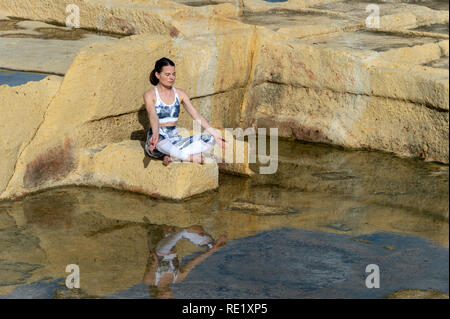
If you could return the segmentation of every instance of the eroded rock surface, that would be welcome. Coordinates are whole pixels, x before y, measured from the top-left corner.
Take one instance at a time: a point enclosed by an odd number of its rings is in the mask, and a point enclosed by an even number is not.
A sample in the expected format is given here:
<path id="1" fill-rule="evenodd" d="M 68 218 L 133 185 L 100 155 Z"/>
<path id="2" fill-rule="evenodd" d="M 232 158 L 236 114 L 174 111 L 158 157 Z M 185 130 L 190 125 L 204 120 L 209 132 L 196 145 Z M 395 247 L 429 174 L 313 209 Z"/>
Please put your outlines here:
<path id="1" fill-rule="evenodd" d="M 38 82 L 32 82 L 16 87 L 10 87 L 6 85 L 0 85 L 0 92 L 1 100 L 0 107 L 1 120 L 0 123 L 0 152 L 1 156 L 0 167 L 0 193 L 4 191 L 13 173 L 18 158 L 21 153 L 35 136 L 37 130 L 44 120 L 44 116 L 50 103 L 56 94 L 62 82 L 62 78 L 57 76 L 50 76 Z"/>
<path id="2" fill-rule="evenodd" d="M 142 99 L 142 93 L 149 89 L 148 76 L 155 60 L 163 56 L 170 56 L 177 63 L 177 86 L 188 92 L 199 111 L 217 128 L 262 128 L 277 127 L 281 136 L 311 142 L 327 143 L 353 149 L 374 149 L 448 164 L 448 110 L 449 72 L 443 67 L 448 61 L 448 35 L 441 31 L 448 25 L 448 8 L 395 1 L 376 3 L 382 9 L 379 29 L 367 24 L 367 1 L 291 1 L 275 3 L 254 0 L 201 2 L 134 1 L 73 1 L 80 9 L 82 28 L 132 35 L 119 40 L 90 44 L 82 48 L 71 63 L 60 89 L 49 106 L 41 126 L 19 156 L 8 160 L 9 187 L 0 196 L 6 198 L 23 192 L 28 187 L 35 188 L 35 181 L 48 180 L 47 173 L 50 166 L 55 168 L 55 180 L 65 180 L 79 165 L 71 155 L 93 147 L 130 140 L 143 140 L 149 125 Z M 63 24 L 67 15 L 64 1 L 54 0 L 34 11 L 27 0 L 0 0 L 0 10 L 4 16 L 34 19 Z M 180 115 L 180 127 L 192 130 L 192 121 L 186 113 Z"/>

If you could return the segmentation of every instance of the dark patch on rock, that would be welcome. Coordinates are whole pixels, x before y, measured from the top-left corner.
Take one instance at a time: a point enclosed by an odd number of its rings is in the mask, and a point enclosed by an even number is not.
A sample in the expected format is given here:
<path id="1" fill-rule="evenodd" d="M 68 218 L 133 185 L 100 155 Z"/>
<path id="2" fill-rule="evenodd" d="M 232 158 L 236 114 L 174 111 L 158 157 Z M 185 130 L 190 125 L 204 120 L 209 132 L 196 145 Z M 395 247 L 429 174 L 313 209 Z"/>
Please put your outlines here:
<path id="1" fill-rule="evenodd" d="M 279 130 L 279 136 L 288 137 L 293 136 L 298 140 L 310 142 L 315 142 L 331 144 L 332 140 L 326 136 L 320 128 L 311 126 L 306 126 L 292 120 L 285 120 L 285 121 L 268 118 L 258 118 L 257 123 L 257 128 L 266 127 L 266 128 L 273 127 L 277 127 Z"/>
<path id="2" fill-rule="evenodd" d="M 34 160 L 27 164 L 26 171 L 23 180 L 24 187 L 29 188 L 36 187 L 46 182 L 51 180 L 55 181 L 60 180 L 68 175 L 76 166 L 76 161 L 73 152 L 72 143 L 72 139 L 66 139 L 63 145 L 52 148 L 38 156 Z"/>
<path id="3" fill-rule="evenodd" d="M 49 40 L 69 40 L 73 41 L 81 39 L 85 37 L 85 34 L 88 34 L 88 32 L 82 29 L 65 30 L 57 28 L 49 27 L 40 27 L 42 28 L 37 28 L 33 31 L 39 32 L 39 34 L 19 33 L 9 33 L 0 35 L 0 37 L 7 38 L 31 38 Z"/>
<path id="4" fill-rule="evenodd" d="M 24 28 L 17 25 L 17 23 L 20 21 L 14 20 L 10 20 L 0 19 L 0 31 L 7 31 L 24 29 Z"/>
<path id="5" fill-rule="evenodd" d="M 170 29 L 170 36 L 173 38 L 178 36 L 180 32 L 176 27 L 172 26 Z"/>
<path id="6" fill-rule="evenodd" d="M 324 134 L 320 128 L 304 126 L 298 123 L 292 122 L 291 125 L 292 131 L 295 138 L 299 140 L 303 140 L 313 142 L 323 142 L 328 143 L 332 141 Z"/>
<path id="7" fill-rule="evenodd" d="M 304 63 L 302 62 L 293 62 L 296 70 L 300 68 L 304 70 L 304 71 L 311 80 L 316 80 L 316 76 L 315 75 L 312 71 L 313 70 L 308 69 Z"/>
<path id="8" fill-rule="evenodd" d="M 127 21 L 123 19 L 116 17 L 112 17 L 113 23 L 116 23 L 121 30 L 121 31 L 125 33 L 125 34 L 132 35 L 136 34 L 136 30 L 134 26 Z"/>

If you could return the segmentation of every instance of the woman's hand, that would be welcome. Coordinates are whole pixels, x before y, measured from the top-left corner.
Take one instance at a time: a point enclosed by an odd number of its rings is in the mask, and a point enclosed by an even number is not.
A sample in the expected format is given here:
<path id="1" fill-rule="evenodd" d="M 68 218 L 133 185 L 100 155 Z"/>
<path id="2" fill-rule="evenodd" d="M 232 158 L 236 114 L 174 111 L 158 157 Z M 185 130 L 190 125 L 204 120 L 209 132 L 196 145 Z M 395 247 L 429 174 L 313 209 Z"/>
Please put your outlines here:
<path id="1" fill-rule="evenodd" d="M 155 148 L 158 142 L 159 136 L 159 134 L 153 134 L 151 138 L 150 139 L 150 143 L 149 147 L 150 151 L 153 151 Z"/>
<path id="2" fill-rule="evenodd" d="M 213 245 L 213 247 L 209 250 L 212 251 L 216 251 L 225 246 L 226 246 L 227 242 L 226 241 L 227 237 L 226 234 L 223 234 L 217 239 Z"/>
<path id="3" fill-rule="evenodd" d="M 217 136 L 214 136 L 215 139 L 217 144 L 223 148 L 224 150 L 226 146 L 225 146 L 226 141 L 223 137 L 219 136 L 215 137 Z"/>
<path id="4" fill-rule="evenodd" d="M 218 130 L 211 128 L 210 131 L 210 133 L 214 138 L 217 144 L 224 149 L 225 149 L 225 143 L 227 142 L 225 138 L 223 138 L 221 134 Z"/>

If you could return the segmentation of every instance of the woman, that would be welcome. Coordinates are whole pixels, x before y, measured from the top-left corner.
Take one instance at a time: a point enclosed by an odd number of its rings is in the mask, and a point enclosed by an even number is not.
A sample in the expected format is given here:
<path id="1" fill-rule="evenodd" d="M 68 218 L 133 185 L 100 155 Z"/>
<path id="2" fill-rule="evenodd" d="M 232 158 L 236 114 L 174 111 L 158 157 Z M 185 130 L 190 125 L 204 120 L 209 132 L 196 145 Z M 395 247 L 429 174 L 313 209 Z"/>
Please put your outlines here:
<path id="1" fill-rule="evenodd" d="M 174 298 L 170 285 L 176 283 L 182 282 L 195 267 L 206 259 L 211 255 L 226 245 L 226 234 L 221 235 L 215 242 L 210 235 L 206 233 L 202 226 L 196 225 L 186 228 L 179 228 L 174 226 L 158 225 L 149 224 L 147 232 L 148 244 L 150 252 L 147 266 L 144 275 L 144 283 L 149 286 L 150 295 L 155 298 Z M 207 248 L 207 249 L 182 265 L 180 267 L 177 250 L 177 242 L 184 238 L 188 240 L 197 246 Z"/>
<path id="2" fill-rule="evenodd" d="M 169 58 L 162 58 L 155 62 L 155 67 L 150 76 L 150 81 L 156 88 L 149 90 L 144 93 L 144 99 L 150 122 L 150 126 L 145 147 L 146 152 L 150 157 L 159 158 L 164 157 L 163 162 L 166 166 L 174 159 L 199 163 L 203 163 L 204 159 L 202 153 L 212 148 L 216 142 L 223 148 L 225 148 L 225 140 L 218 131 L 211 127 L 205 119 L 195 110 L 187 94 L 182 89 L 177 89 L 173 86 L 176 76 L 175 65 Z M 182 102 L 186 110 L 193 119 L 200 122 L 201 126 L 209 133 L 186 137 L 179 136 L 176 125 L 180 111 L 180 105 Z"/>

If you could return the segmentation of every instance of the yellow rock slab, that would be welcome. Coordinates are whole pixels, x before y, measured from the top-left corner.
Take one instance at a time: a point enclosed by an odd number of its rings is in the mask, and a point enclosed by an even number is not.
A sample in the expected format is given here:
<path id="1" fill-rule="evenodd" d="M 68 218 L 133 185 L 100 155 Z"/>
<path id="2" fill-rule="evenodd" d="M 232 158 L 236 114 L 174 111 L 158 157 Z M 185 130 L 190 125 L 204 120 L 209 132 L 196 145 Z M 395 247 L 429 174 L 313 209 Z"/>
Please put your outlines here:
<path id="1" fill-rule="evenodd" d="M 109 145 L 97 153 L 92 150 L 86 150 L 80 153 L 80 165 L 75 175 L 80 176 L 80 183 L 98 186 L 108 186 L 145 194 L 155 197 L 160 197 L 174 199 L 183 199 L 218 187 L 218 171 L 217 164 L 209 158 L 203 165 L 195 163 L 183 162 L 174 162 L 165 167 L 161 161 L 148 158 L 145 154 L 141 141 L 125 141 L 120 143 Z M 76 181 L 75 176 L 69 179 Z"/>
<path id="2" fill-rule="evenodd" d="M 30 82 L 20 86 L 12 87 L 5 85 L 0 85 L 0 112 L 1 116 L 0 125 L 0 152 L 1 156 L 0 165 L 0 194 L 6 187 L 8 182 L 13 174 L 16 162 L 19 155 L 32 139 L 44 119 L 44 115 L 51 101 L 54 97 L 58 90 L 63 78 L 56 76 L 50 76 L 38 82 Z"/>
<path id="3" fill-rule="evenodd" d="M 182 162 L 174 162 L 166 167 L 160 160 L 151 159 L 145 155 L 142 142 L 138 141 L 128 141 L 107 145 L 100 145 L 94 148 L 75 150 L 70 140 L 66 139 L 65 144 L 51 149 L 38 155 L 34 160 L 26 166 L 26 171 L 22 185 L 15 185 L 2 195 L 2 198 L 14 198 L 45 189 L 68 185 L 108 187 L 145 194 L 153 197 L 180 200 L 218 187 L 218 168 L 216 162 L 209 158 L 203 165 L 194 163 Z"/>

